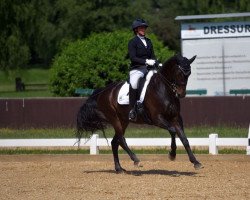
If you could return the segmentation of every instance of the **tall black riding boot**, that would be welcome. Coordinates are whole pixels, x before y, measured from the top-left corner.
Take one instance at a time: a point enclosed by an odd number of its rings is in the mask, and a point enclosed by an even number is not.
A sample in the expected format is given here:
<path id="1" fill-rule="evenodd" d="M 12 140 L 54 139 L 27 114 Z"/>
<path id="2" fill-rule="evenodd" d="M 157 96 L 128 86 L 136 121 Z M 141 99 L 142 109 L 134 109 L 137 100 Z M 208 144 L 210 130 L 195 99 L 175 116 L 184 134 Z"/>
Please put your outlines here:
<path id="1" fill-rule="evenodd" d="M 134 121 L 136 121 L 137 115 L 136 110 L 137 94 L 137 89 L 133 89 L 130 84 L 129 93 L 129 104 L 131 108 L 132 106 L 132 108 L 129 113 L 129 120 Z"/>

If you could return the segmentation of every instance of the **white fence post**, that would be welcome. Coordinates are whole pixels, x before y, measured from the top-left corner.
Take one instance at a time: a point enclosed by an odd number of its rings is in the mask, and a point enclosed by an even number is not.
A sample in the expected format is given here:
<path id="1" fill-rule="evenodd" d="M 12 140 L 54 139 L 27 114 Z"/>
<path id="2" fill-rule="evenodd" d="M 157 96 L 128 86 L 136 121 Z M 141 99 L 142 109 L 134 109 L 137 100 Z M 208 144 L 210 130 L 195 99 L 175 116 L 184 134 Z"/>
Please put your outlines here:
<path id="1" fill-rule="evenodd" d="M 93 134 L 91 138 L 90 145 L 90 153 L 91 155 L 95 155 L 99 154 L 99 148 L 97 143 L 99 142 L 97 140 L 99 139 L 99 135 L 97 134 Z"/>
<path id="2" fill-rule="evenodd" d="M 250 125 L 249 123 L 248 137 L 247 145 L 246 154 L 249 155 L 250 155 Z"/>
<path id="3" fill-rule="evenodd" d="M 216 155 L 218 154 L 218 149 L 216 143 L 217 137 L 218 139 L 218 134 L 214 133 L 212 134 L 210 134 L 209 137 L 209 154 Z"/>

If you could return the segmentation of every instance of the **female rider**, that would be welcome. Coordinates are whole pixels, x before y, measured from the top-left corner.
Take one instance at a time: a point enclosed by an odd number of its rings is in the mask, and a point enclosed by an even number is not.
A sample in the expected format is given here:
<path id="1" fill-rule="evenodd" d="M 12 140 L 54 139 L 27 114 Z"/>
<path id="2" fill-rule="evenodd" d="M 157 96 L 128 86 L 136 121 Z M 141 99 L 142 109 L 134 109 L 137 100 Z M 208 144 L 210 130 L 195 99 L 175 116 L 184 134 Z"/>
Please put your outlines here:
<path id="1" fill-rule="evenodd" d="M 132 24 L 132 29 L 135 35 L 135 37 L 130 40 L 128 44 L 128 51 L 129 57 L 131 61 L 129 76 L 130 87 L 129 88 L 129 103 L 131 108 L 132 108 L 129 113 L 129 120 L 134 121 L 136 121 L 137 117 L 136 108 L 136 103 L 139 97 L 138 96 L 139 79 L 144 77 L 144 76 L 147 72 L 147 66 L 153 66 L 156 62 L 156 58 L 154 54 L 154 51 L 153 46 L 150 39 L 145 37 L 145 33 L 148 26 L 147 22 L 145 20 L 141 19 L 136 19 Z"/>

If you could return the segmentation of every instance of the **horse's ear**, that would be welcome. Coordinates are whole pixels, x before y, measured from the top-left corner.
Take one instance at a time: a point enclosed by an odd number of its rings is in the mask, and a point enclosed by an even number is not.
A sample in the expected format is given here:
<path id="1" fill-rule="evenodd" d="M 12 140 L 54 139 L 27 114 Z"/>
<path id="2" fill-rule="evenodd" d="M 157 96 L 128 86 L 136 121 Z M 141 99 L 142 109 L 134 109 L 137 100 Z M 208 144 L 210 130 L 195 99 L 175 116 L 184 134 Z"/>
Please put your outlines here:
<path id="1" fill-rule="evenodd" d="M 197 55 L 193 56 L 190 60 L 189 58 L 189 62 L 190 64 L 195 60 L 196 56 Z"/>

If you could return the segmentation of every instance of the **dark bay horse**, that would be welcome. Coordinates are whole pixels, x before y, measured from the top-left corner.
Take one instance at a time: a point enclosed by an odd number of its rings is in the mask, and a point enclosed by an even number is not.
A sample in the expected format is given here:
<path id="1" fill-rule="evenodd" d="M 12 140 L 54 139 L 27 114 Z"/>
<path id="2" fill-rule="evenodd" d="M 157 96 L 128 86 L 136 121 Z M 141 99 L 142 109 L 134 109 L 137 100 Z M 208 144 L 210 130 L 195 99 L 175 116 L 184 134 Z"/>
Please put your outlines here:
<path id="1" fill-rule="evenodd" d="M 180 103 L 179 98 L 185 97 L 188 78 L 191 73 L 191 67 L 190 65 L 196 57 L 188 59 L 180 55 L 176 55 L 166 61 L 158 71 L 158 72 L 153 75 L 148 86 L 143 103 L 143 109 L 147 116 L 148 120 L 145 122 L 145 118 L 139 115 L 135 123 L 146 123 L 168 130 L 171 136 L 171 150 L 169 153 L 169 159 L 174 160 L 176 156 L 176 134 L 180 139 L 184 146 L 188 154 L 190 161 L 194 164 L 195 170 L 203 167 L 197 160 L 192 152 L 187 138 L 184 132 L 183 123 L 180 113 Z M 118 150 L 119 145 L 125 150 L 133 161 L 135 165 L 139 165 L 140 161 L 127 145 L 124 135 L 129 122 L 128 115 L 130 109 L 129 105 L 120 105 L 117 101 L 118 93 L 124 82 L 120 82 L 108 86 L 93 93 L 82 106 L 79 111 L 77 117 L 77 137 L 80 139 L 84 133 L 88 132 L 92 133 L 98 130 L 102 130 L 104 132 L 107 123 L 111 124 L 115 130 L 115 134 L 111 142 L 113 155 L 114 159 L 115 169 L 118 173 L 125 171 L 119 163 Z"/>

